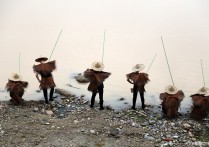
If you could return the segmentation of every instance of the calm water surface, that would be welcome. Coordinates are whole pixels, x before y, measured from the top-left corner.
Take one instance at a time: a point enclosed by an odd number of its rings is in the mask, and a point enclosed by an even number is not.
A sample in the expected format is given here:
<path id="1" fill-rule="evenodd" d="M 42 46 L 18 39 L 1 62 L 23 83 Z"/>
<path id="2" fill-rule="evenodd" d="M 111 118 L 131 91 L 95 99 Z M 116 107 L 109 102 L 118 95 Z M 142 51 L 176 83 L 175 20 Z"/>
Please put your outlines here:
<path id="1" fill-rule="evenodd" d="M 94 0 L 84 1 L 70 1 L 47 0 L 43 2 L 42 0 L 6 0 L 1 0 L 0 5 L 0 64 L 1 68 L 0 79 L 0 100 L 9 100 L 9 94 L 3 90 L 10 75 L 14 72 L 19 72 L 19 52 L 20 54 L 20 73 L 25 81 L 29 81 L 29 86 L 24 96 L 26 100 L 34 100 L 43 99 L 43 94 L 34 92 L 38 89 L 38 83 L 31 67 L 35 64 L 34 60 L 40 56 L 49 56 L 58 36 L 59 32 L 63 29 L 62 35 L 52 56 L 52 60 L 57 60 L 57 69 L 54 73 L 54 78 L 58 88 L 62 88 L 70 91 L 78 95 L 84 94 L 87 99 L 91 98 L 91 93 L 87 91 L 88 84 L 78 84 L 72 77 L 77 73 L 81 73 L 90 67 L 91 63 L 102 59 L 103 32 L 106 28 L 106 33 L 104 57 L 105 71 L 113 73 L 105 82 L 104 97 L 106 105 L 111 105 L 117 108 L 124 107 L 130 107 L 132 99 L 132 95 L 130 92 L 131 85 L 126 81 L 126 74 L 132 72 L 132 66 L 137 63 L 143 63 L 146 67 L 144 72 L 146 72 L 156 52 L 157 56 L 149 72 L 150 81 L 145 87 L 147 92 L 145 96 L 147 104 L 156 105 L 160 105 L 159 93 L 164 92 L 164 87 L 172 83 L 167 66 L 161 42 L 160 36 L 163 36 L 169 62 L 175 85 L 184 91 L 186 96 L 182 103 L 182 108 L 189 108 L 191 105 L 191 100 L 189 96 L 197 91 L 203 84 L 200 60 L 202 58 L 204 70 L 206 87 L 209 82 L 209 21 L 209 1 L 186 0 L 183 2 L 179 0 L 171 2 L 166 2 L 162 0 L 158 2 L 152 1 L 136 1 L 130 2 L 126 1 L 98 1 Z M 77 89 L 67 86 L 68 83 L 81 89 Z M 123 102 L 117 100 L 122 97 L 126 98 Z M 140 106 L 140 98 L 137 99 L 138 106 Z M 126 101 L 129 105 L 124 105 Z"/>

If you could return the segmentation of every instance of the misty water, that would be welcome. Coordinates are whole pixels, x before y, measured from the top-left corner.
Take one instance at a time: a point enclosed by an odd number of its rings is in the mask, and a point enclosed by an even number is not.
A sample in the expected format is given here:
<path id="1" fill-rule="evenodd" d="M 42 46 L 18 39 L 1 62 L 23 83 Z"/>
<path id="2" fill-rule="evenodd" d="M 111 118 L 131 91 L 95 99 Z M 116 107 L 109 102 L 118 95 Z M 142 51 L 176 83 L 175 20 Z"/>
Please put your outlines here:
<path id="1" fill-rule="evenodd" d="M 104 104 L 113 106 L 115 108 L 130 107 L 132 100 L 131 85 L 126 80 L 126 74 L 132 72 L 132 68 L 136 63 L 145 64 L 144 72 L 146 72 L 155 54 L 157 53 L 156 59 L 149 71 L 150 82 L 146 86 L 145 103 L 151 105 L 160 105 L 159 93 L 163 92 L 166 85 L 172 84 L 161 41 L 161 36 L 163 37 L 169 63 L 175 86 L 179 89 L 183 90 L 186 96 L 182 102 L 181 108 L 190 108 L 192 104 L 190 95 L 196 93 L 203 85 L 203 78 L 201 68 L 200 59 L 202 59 L 205 78 L 205 84 L 207 87 L 209 80 L 209 60 L 208 55 L 209 37 L 208 2 L 204 1 L 198 2 L 194 0 L 191 1 L 187 0 L 183 2 L 179 0 L 171 2 L 137 1 L 129 2 L 113 1 L 98 1 L 94 0 L 86 1 L 59 1 L 55 0 L 49 1 L 34 0 L 6 1 L 0 1 L 0 64 L 1 68 L 0 79 L 0 100 L 10 100 L 9 95 L 4 88 L 10 75 L 15 72 L 20 73 L 24 81 L 28 81 L 29 85 L 23 98 L 26 100 L 36 100 L 43 99 L 42 93 L 35 92 L 39 86 L 32 69 L 36 58 L 42 56 L 49 57 L 58 36 L 59 32 L 63 29 L 61 36 L 52 56 L 51 60 L 57 60 L 57 70 L 53 73 L 55 82 L 58 88 L 68 90 L 78 96 L 84 94 L 86 99 L 90 99 L 91 93 L 87 90 L 88 84 L 80 84 L 76 82 L 73 76 L 84 71 L 91 66 L 92 61 L 102 61 L 102 53 L 104 33 L 104 28 L 106 31 L 105 39 L 104 62 L 105 67 L 104 71 L 113 73 L 104 83 Z M 141 106 L 140 96 L 138 96 L 137 103 L 137 107 Z M 67 86 L 69 84 L 80 89 L 78 89 Z M 125 98 L 125 101 L 119 101 L 120 98 Z M 19 53 L 20 55 L 20 65 L 19 62 Z M 128 102 L 127 106 L 124 102 Z"/>

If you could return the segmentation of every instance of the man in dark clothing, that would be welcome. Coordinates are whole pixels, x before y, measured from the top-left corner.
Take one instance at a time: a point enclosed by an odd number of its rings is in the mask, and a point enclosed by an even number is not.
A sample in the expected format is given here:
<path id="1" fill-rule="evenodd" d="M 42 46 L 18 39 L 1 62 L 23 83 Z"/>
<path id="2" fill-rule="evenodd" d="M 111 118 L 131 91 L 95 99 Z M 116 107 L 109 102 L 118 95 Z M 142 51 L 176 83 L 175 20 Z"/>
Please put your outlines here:
<path id="1" fill-rule="evenodd" d="M 139 73 L 140 70 L 141 72 L 144 68 L 144 65 L 142 64 L 137 64 L 131 69 L 135 72 L 130 73 L 126 75 L 127 79 L 127 80 L 130 84 L 134 84 L 132 91 L 133 93 L 133 104 L 131 108 L 134 110 L 136 110 L 136 105 L 137 95 L 138 91 L 140 93 L 142 108 L 143 109 L 145 108 L 145 104 L 144 104 L 145 102 L 144 97 L 145 87 L 144 89 L 145 84 L 149 81 L 148 74 L 146 73 Z"/>
<path id="2" fill-rule="evenodd" d="M 103 110 L 104 109 L 103 104 L 103 93 L 104 83 L 103 85 L 104 80 L 110 76 L 110 73 L 101 71 L 104 69 L 104 64 L 100 62 L 94 62 L 92 65 L 92 69 L 88 69 L 84 72 L 84 76 L 90 80 L 90 83 L 88 87 L 88 90 L 92 92 L 91 103 L 90 107 L 93 108 L 94 106 L 95 98 L 97 94 L 97 92 L 99 93 L 100 105 L 100 110 Z"/>

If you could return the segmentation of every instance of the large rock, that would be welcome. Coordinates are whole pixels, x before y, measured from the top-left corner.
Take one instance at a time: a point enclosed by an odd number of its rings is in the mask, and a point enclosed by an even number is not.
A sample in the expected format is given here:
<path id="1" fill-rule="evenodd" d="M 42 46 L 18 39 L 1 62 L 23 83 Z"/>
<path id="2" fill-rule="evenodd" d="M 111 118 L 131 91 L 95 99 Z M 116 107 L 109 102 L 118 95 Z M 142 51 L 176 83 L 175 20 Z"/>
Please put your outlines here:
<path id="1" fill-rule="evenodd" d="M 63 89 L 61 89 L 57 88 L 56 90 L 55 88 L 55 93 L 57 93 L 64 96 L 69 97 L 67 96 L 72 96 L 72 93 L 69 92 Z"/>
<path id="2" fill-rule="evenodd" d="M 85 79 L 84 75 L 79 74 L 74 77 L 76 80 L 77 81 L 80 83 L 86 83 L 90 82 L 86 77 Z"/>

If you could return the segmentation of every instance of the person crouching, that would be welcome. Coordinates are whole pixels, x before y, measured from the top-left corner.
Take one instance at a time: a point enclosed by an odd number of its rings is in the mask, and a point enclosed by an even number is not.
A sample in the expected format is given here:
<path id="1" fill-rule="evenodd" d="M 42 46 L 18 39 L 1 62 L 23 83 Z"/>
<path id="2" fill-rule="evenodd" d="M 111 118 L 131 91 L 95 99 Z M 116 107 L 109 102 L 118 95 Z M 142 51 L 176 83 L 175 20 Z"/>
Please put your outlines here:
<path id="1" fill-rule="evenodd" d="M 8 83 L 6 85 L 6 90 L 10 93 L 10 97 L 13 99 L 9 100 L 14 104 L 16 105 L 20 105 L 23 104 L 23 100 L 24 101 L 22 97 L 24 95 L 24 91 L 26 91 L 23 89 L 27 88 L 28 84 L 28 82 L 22 81 L 20 80 L 22 80 L 21 76 L 15 73 L 8 79 Z"/>
<path id="2" fill-rule="evenodd" d="M 209 88 L 203 87 L 200 89 L 199 89 L 197 93 L 190 96 L 191 98 L 192 96 L 193 106 L 191 113 L 191 118 L 192 118 L 196 120 L 201 120 L 205 118 L 209 113 Z"/>
<path id="3" fill-rule="evenodd" d="M 167 87 L 166 85 L 165 92 L 160 94 L 160 96 L 159 96 L 162 101 L 162 110 L 165 115 L 168 119 L 170 119 L 178 117 L 179 113 L 178 114 L 178 110 L 180 106 L 180 104 L 184 97 L 185 97 L 183 92 L 182 90 L 178 90 L 175 86 L 171 85 L 168 85 Z"/>
<path id="4" fill-rule="evenodd" d="M 110 76 L 112 74 L 107 72 L 102 71 L 104 68 L 104 64 L 100 62 L 93 62 L 91 66 L 92 69 L 88 69 L 84 72 L 84 76 L 91 81 L 90 82 L 90 83 L 88 87 L 88 90 L 92 92 L 91 103 L 90 107 L 93 108 L 94 106 L 95 98 L 98 91 L 99 94 L 99 98 L 100 110 L 102 110 L 104 109 L 103 104 L 103 93 L 104 83 L 103 85 L 104 80 Z"/>

